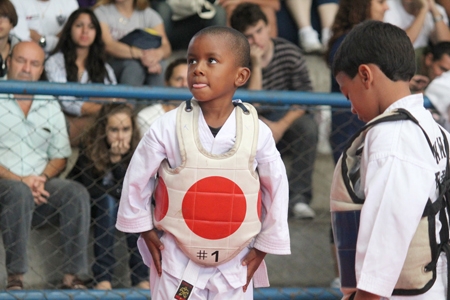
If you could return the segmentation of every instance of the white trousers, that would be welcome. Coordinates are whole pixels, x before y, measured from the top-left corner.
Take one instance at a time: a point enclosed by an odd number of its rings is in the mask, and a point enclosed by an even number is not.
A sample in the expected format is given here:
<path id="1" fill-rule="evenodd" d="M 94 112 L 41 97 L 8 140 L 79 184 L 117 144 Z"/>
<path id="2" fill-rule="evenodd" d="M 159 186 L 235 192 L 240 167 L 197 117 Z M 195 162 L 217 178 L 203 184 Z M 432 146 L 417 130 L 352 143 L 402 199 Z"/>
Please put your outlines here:
<path id="1" fill-rule="evenodd" d="M 188 300 L 253 300 L 253 282 L 250 282 L 249 286 L 245 294 L 242 287 L 236 288 L 236 289 L 229 285 L 228 283 L 218 269 L 215 274 L 210 278 L 204 289 L 200 289 L 194 287 Z M 150 282 L 151 300 L 162 300 L 173 299 L 181 280 L 163 271 L 161 277 L 158 276 L 153 263 L 151 263 L 150 272 Z"/>

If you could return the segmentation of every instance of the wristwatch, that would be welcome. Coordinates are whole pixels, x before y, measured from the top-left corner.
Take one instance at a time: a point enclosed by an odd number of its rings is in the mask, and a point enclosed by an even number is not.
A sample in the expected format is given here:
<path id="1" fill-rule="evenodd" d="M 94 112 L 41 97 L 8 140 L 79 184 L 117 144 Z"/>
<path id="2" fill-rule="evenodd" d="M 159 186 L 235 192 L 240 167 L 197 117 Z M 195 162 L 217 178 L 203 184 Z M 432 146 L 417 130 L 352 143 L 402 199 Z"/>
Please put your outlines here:
<path id="1" fill-rule="evenodd" d="M 433 14 L 433 19 L 434 23 L 439 23 L 437 22 L 443 21 L 443 16 L 441 14 L 434 16 Z"/>
<path id="2" fill-rule="evenodd" d="M 41 36 L 41 38 L 39 40 L 39 45 L 43 48 L 45 48 L 46 44 L 46 40 L 45 36 Z"/>

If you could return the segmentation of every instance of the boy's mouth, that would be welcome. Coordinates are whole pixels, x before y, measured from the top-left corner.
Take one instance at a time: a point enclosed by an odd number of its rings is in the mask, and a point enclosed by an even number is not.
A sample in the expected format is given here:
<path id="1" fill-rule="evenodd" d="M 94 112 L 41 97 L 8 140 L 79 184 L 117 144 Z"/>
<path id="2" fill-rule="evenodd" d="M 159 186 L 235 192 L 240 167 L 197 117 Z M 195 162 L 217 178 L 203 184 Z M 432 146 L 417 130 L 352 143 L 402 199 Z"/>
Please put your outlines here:
<path id="1" fill-rule="evenodd" d="M 207 86 L 207 84 L 203 83 L 194 83 L 192 86 L 193 88 L 198 89 L 203 88 Z"/>

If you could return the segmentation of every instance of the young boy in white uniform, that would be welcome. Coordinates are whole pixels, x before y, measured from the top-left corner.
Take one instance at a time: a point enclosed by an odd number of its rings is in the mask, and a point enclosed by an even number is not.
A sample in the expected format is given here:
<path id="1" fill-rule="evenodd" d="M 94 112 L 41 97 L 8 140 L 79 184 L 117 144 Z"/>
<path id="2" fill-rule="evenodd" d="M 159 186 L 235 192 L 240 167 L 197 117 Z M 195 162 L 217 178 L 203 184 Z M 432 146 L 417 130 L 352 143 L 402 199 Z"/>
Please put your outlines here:
<path id="1" fill-rule="evenodd" d="M 389 114 L 397 114 L 398 110 L 407 110 L 413 118 L 377 123 L 361 134 L 360 146 L 354 148 L 355 157 L 359 160 L 359 172 L 355 172 L 354 177 L 346 175 L 352 173 L 351 164 L 346 171 L 340 168 L 346 159 L 349 147 L 338 163 L 333 179 L 331 194 L 331 210 L 334 221 L 339 213 L 360 211 L 360 220 L 356 222 L 356 249 L 353 261 L 345 260 L 346 249 L 341 248 L 340 264 L 341 280 L 353 272 L 355 286 L 343 284 L 344 299 L 447 299 L 447 259 L 444 253 L 448 248 L 448 221 L 446 217 L 439 219 L 439 211 L 426 215 L 425 209 L 446 198 L 439 197 L 439 188 L 447 189 L 443 183 L 448 177 L 446 170 L 448 163 L 448 147 L 444 144 L 449 135 L 437 125 L 430 113 L 423 106 L 423 94 L 411 95 L 408 84 L 415 72 L 414 51 L 411 43 L 404 31 L 390 24 L 374 21 L 366 21 L 353 29 L 342 43 L 334 58 L 333 71 L 342 92 L 351 102 L 353 111 L 362 121 L 373 123 Z M 416 236 L 420 222 L 425 222 L 426 227 L 423 252 L 430 252 L 432 241 L 437 245 L 430 257 L 425 256 L 426 266 L 415 266 L 405 271 L 412 253 L 417 255 L 413 261 L 419 261 L 423 255 L 420 251 L 410 250 L 415 241 L 422 240 Z M 339 232 L 350 232 L 349 228 L 343 228 L 341 223 L 335 222 L 333 228 L 339 251 L 339 245 L 347 242 Z M 413 284 L 416 278 L 429 275 L 425 285 Z M 345 190 L 352 196 L 345 200 Z"/>
<path id="2" fill-rule="evenodd" d="M 185 156 L 197 150 L 190 148 L 180 152 L 180 141 L 177 131 L 178 116 L 185 113 L 180 107 L 167 113 L 154 122 L 143 138 L 135 152 L 126 175 L 118 214 L 117 229 L 126 232 L 141 232 L 141 253 L 151 266 L 150 280 L 152 299 L 173 299 L 176 293 L 178 299 L 253 299 L 253 287 L 250 283 L 253 277 L 256 286 L 268 286 L 267 275 L 263 259 L 266 253 L 286 255 L 291 253 L 287 220 L 288 200 L 288 185 L 285 168 L 269 128 L 256 118 L 256 125 L 260 129 L 252 134 L 257 138 L 255 156 L 248 165 L 251 172 L 257 171 L 259 178 L 262 204 L 261 229 L 249 245 L 225 262 L 214 266 L 206 266 L 194 263 L 178 245 L 178 239 L 168 231 L 159 236 L 152 219 L 161 211 L 161 200 L 155 197 L 155 214 L 151 208 L 151 196 L 155 189 L 156 181 L 155 177 L 162 162 L 166 159 L 171 169 L 184 167 Z M 191 102 L 200 107 L 196 128 L 197 144 L 207 155 L 219 156 L 230 151 L 239 137 L 240 126 L 236 124 L 242 108 L 234 105 L 232 99 L 236 89 L 245 84 L 250 75 L 249 64 L 249 44 L 242 34 L 230 28 L 224 27 L 209 27 L 200 31 L 192 38 L 188 50 L 188 84 L 194 98 Z M 185 294 L 180 293 L 189 284 L 192 289 Z M 193 265 L 198 276 L 193 276 L 189 270 Z M 256 112 L 247 105 L 251 114 Z M 188 280 L 187 285 L 179 284 Z"/>

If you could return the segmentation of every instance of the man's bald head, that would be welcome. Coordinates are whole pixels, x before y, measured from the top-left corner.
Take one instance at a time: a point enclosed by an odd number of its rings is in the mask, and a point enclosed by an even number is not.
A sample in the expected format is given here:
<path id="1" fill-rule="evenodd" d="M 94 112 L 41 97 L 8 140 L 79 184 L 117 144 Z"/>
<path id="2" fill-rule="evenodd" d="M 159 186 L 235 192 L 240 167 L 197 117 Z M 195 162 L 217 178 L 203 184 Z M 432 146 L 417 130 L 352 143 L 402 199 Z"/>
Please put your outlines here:
<path id="1" fill-rule="evenodd" d="M 41 47 L 37 43 L 29 41 L 17 43 L 13 48 L 10 55 L 7 60 L 8 72 L 7 72 L 9 81 L 10 80 L 38 81 L 42 74 L 44 70 L 45 53 Z"/>

